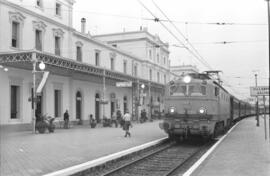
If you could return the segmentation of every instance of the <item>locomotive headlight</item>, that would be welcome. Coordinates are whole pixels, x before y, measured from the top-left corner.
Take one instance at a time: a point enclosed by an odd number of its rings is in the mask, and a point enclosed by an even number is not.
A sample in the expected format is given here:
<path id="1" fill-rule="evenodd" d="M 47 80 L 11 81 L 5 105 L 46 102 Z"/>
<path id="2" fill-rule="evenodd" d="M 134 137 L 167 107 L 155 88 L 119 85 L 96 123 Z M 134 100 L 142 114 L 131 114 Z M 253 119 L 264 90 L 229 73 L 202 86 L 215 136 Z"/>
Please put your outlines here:
<path id="1" fill-rule="evenodd" d="M 199 108 L 199 113 L 202 114 L 206 114 L 206 109 L 204 107 L 200 107 L 202 108 Z"/>
<path id="2" fill-rule="evenodd" d="M 175 107 L 170 107 L 169 109 L 169 113 L 172 114 L 176 112 L 176 111 Z"/>
<path id="3" fill-rule="evenodd" d="M 184 77 L 183 80 L 185 83 L 190 83 L 191 81 L 191 77 L 188 75 Z"/>

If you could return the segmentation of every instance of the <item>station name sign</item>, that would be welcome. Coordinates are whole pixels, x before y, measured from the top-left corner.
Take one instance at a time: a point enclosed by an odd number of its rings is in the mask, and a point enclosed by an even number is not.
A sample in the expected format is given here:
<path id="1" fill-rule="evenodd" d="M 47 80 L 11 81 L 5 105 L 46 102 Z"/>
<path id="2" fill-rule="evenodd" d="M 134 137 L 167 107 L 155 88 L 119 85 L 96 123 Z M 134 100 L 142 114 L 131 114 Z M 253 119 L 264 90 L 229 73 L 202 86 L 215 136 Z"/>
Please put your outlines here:
<path id="1" fill-rule="evenodd" d="M 269 96 L 269 87 L 267 86 L 259 86 L 257 87 L 250 87 L 250 95 L 253 96 Z"/>
<path id="2" fill-rule="evenodd" d="M 116 82 L 116 87 L 132 87 L 132 82 L 131 81 L 129 82 Z"/>

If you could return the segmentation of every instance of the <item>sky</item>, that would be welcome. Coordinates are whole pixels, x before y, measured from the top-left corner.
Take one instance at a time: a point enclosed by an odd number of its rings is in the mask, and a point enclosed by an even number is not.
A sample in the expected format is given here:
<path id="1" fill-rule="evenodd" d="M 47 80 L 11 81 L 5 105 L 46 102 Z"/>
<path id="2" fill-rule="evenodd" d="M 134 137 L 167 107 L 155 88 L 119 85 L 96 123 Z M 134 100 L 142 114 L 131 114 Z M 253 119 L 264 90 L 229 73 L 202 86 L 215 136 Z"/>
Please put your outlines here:
<path id="1" fill-rule="evenodd" d="M 258 86 L 268 86 L 269 75 L 268 40 L 267 9 L 267 5 L 265 0 L 169 0 L 140 0 L 146 8 L 142 6 L 139 0 L 101 0 L 95 1 L 77 0 L 73 7 L 73 26 L 80 31 L 80 20 L 82 17 L 86 18 L 86 30 L 92 35 L 121 32 L 135 31 L 139 30 L 140 26 L 147 27 L 149 32 L 153 34 L 158 34 L 161 40 L 169 43 L 171 66 L 186 64 L 196 65 L 201 72 L 208 70 L 222 70 L 221 76 L 225 85 L 231 93 L 242 99 L 247 99 L 250 95 L 249 86 L 255 86 L 255 74 L 258 73 Z M 199 54 L 195 57 L 186 49 L 182 47 L 184 43 L 191 51 L 194 47 Z M 161 20 L 167 20 L 162 11 L 173 23 L 166 21 L 154 22 L 153 17 L 151 13 Z M 173 36 L 161 25 L 163 24 L 175 35 Z M 216 23 L 225 23 L 228 25 L 216 25 Z M 193 45 L 191 46 L 187 44 L 186 39 Z M 226 44 L 221 44 L 224 40 Z"/>

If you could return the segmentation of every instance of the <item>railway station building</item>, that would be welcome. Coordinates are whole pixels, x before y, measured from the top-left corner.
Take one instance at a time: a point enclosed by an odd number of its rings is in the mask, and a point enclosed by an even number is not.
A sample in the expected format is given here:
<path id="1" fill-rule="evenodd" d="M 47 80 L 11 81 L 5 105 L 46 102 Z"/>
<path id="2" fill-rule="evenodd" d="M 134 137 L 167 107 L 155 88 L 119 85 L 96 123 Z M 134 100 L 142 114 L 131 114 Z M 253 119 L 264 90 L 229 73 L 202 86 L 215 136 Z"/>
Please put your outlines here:
<path id="1" fill-rule="evenodd" d="M 141 28 L 137 31 L 92 36 L 86 32 L 86 18 L 81 18 L 81 31 L 74 30 L 72 19 L 74 0 L 0 0 L 0 7 L 0 91 L 0 126 L 15 127 L 26 129 L 30 129 L 34 118 L 34 114 L 39 115 L 46 114 L 62 120 L 65 110 L 69 111 L 71 121 L 75 123 L 88 124 L 90 113 L 99 123 L 104 118 L 111 118 L 112 113 L 117 110 L 124 112 L 128 109 L 132 114 L 133 120 L 138 120 L 142 109 L 146 110 L 150 118 L 163 110 L 163 98 L 165 85 L 171 78 L 169 55 L 169 45 L 165 43 L 156 35 L 150 34 L 146 28 Z M 41 63 L 46 65 L 44 70 L 38 69 Z"/>

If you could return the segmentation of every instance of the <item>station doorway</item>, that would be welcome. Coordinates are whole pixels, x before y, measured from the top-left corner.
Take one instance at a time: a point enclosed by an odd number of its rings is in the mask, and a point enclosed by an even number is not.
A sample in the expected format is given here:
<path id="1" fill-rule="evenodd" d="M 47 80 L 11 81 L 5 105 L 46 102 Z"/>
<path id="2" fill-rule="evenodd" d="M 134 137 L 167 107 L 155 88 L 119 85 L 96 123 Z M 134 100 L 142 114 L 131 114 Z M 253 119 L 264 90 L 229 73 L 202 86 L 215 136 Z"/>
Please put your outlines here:
<path id="1" fill-rule="evenodd" d="M 100 95 L 97 93 L 96 92 L 95 99 L 95 118 L 98 123 L 100 122 Z"/>

